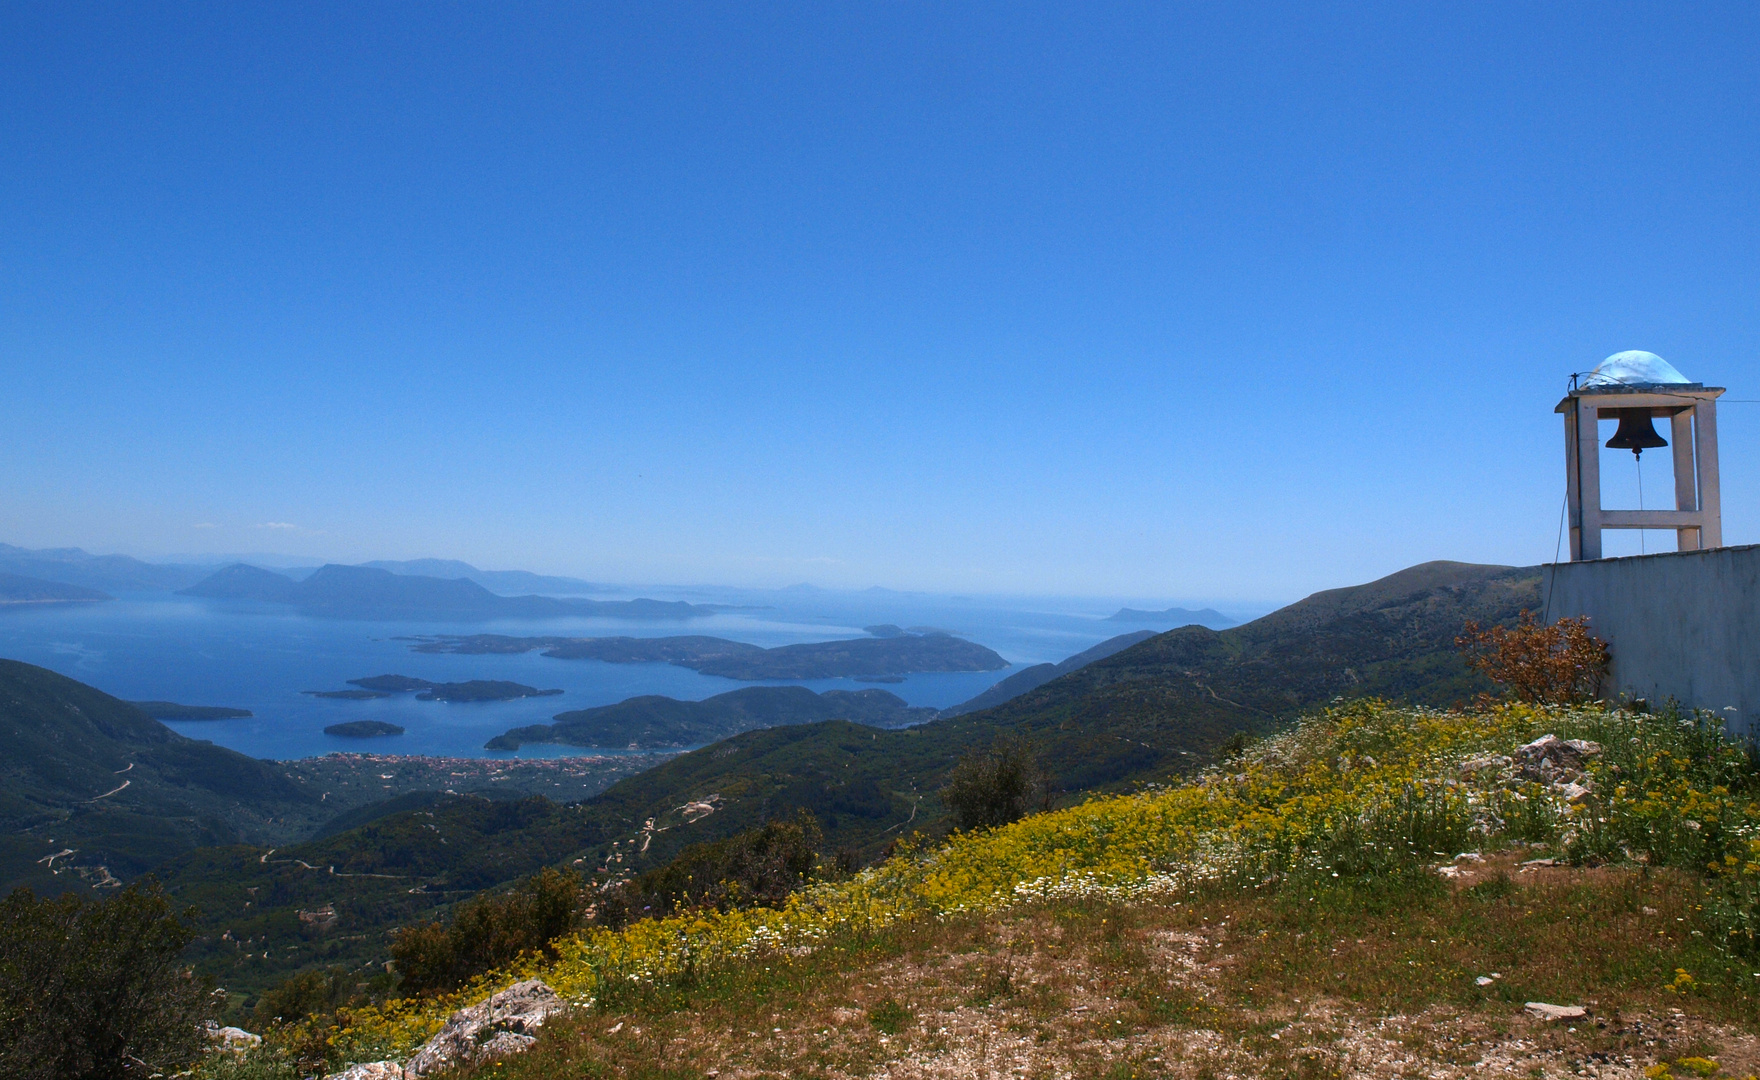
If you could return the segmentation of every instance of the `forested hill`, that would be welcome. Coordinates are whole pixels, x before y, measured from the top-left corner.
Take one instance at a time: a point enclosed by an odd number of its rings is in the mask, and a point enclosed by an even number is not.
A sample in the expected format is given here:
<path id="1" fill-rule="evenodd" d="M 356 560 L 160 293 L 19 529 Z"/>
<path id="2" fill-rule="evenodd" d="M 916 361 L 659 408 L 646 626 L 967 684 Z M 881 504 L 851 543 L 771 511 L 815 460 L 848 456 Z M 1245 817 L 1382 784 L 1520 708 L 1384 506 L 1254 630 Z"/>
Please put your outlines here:
<path id="1" fill-rule="evenodd" d="M 130 704 L 40 667 L 0 659 L 0 893 L 22 883 L 52 892 L 85 882 L 135 876 L 179 852 L 199 845 L 263 839 L 285 833 L 294 817 L 306 828 L 320 818 L 317 802 L 270 764 L 175 733 Z"/>
<path id="2" fill-rule="evenodd" d="M 748 730 L 842 718 L 875 727 L 894 728 L 924 722 L 937 716 L 933 708 L 914 708 L 896 695 L 875 688 L 858 691 L 830 690 L 819 694 L 803 686 L 755 686 L 734 690 L 699 701 L 684 701 L 657 695 L 636 696 L 619 703 L 557 714 L 554 723 L 516 728 L 487 742 L 489 749 L 517 750 L 522 744 L 551 742 L 593 747 L 677 747 L 706 744 Z"/>
<path id="3" fill-rule="evenodd" d="M 943 715 L 949 717 L 995 707 L 1054 679 L 1155 636 L 1156 631 L 1142 630 L 1114 637 L 1057 663 L 1043 663 L 1017 671 L 968 701 L 944 710 Z"/>
<path id="4" fill-rule="evenodd" d="M 1377 696 L 1439 706 L 1465 701 L 1487 686 L 1466 667 L 1453 643 L 1467 619 L 1501 623 L 1538 604 L 1539 570 L 1432 561 L 1364 585 L 1318 593 L 1245 625 L 1218 632 L 1194 625 L 1170 631 L 1070 673 L 992 709 L 961 718 L 993 730 L 1031 732 L 1054 748 L 1048 756 L 1068 788 L 1112 786 L 1175 763 L 1170 755 L 1205 749 L 1237 730 L 1262 732 L 1333 698 Z"/>

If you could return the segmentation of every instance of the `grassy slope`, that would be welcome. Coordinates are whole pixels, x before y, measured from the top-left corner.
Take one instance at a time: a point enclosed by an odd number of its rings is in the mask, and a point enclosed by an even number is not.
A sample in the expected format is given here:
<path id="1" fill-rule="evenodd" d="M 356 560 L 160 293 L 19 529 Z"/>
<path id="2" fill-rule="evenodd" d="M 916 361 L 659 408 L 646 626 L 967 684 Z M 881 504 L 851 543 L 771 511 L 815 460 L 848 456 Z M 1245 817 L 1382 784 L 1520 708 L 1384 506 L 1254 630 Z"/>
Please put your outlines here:
<path id="1" fill-rule="evenodd" d="M 1567 870 L 1508 874 L 1509 892 L 1496 883 L 1505 858 L 1478 880 L 1440 886 L 1421 897 L 1328 896 L 1311 904 L 1251 896 L 1209 896 L 1179 904 L 1053 903 L 906 927 L 835 945 L 809 958 L 741 966 L 694 982 L 640 990 L 550 1027 L 532 1054 L 459 1076 L 535 1080 L 566 1076 L 663 1080 L 719 1074 L 759 1078 L 1059 1076 L 1130 1078 L 1409 1076 L 1570 1075 L 1594 1065 L 1605 1075 L 1636 1077 L 1658 1062 L 1708 1055 L 1735 1077 L 1760 1067 L 1743 970 L 1696 938 L 1698 887 L 1677 875 Z M 1593 1002 L 1594 1018 L 1580 1025 L 1546 1024 L 1523 1015 L 1526 1000 Z M 1697 973 L 1691 995 L 1666 992 L 1679 967 Z M 1479 988 L 1474 976 L 1496 971 L 1501 979 Z"/>
<path id="2" fill-rule="evenodd" d="M 1705 1055 L 1736 1076 L 1753 1069 L 1760 1016 L 1750 989 L 1760 850 L 1746 840 L 1760 823 L 1760 778 L 1741 746 L 1677 717 L 1524 707 L 1447 714 L 1356 703 L 1315 717 L 1190 783 L 1160 791 L 1098 800 L 895 857 L 871 872 L 797 895 L 780 911 L 697 912 L 563 940 L 557 960 L 489 978 L 462 999 L 535 974 L 587 1007 L 546 1033 L 532 1056 L 500 1065 L 493 1076 L 698 1077 L 710 1068 L 753 1077 L 1048 1075 L 1108 1076 L 1569 1074 L 1592 1064 L 1601 1075 L 1633 1076 L 1665 1059 L 1683 1076 Z M 455 1006 L 438 1000 L 355 1012 L 326 1045 L 354 1060 L 404 1056 Z M 1514 749 L 1543 733 L 1598 742 L 1580 789 L 1523 774 Z M 1586 1020 L 1549 1026 L 1521 1015 L 1526 1000 L 1587 1005 Z M 1538 854 L 1574 865 L 1534 866 Z"/>

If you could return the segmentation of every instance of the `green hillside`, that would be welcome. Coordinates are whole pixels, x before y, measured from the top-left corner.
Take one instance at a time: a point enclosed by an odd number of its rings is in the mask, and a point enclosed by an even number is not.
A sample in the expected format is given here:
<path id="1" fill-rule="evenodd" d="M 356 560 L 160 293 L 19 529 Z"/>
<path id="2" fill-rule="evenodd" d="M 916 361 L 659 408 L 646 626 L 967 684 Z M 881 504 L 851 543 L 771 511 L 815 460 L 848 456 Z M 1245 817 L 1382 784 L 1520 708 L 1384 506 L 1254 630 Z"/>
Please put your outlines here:
<path id="1" fill-rule="evenodd" d="M 1112 655 L 1155 636 L 1156 631 L 1142 630 L 1113 637 L 1057 663 L 1042 663 L 1015 672 L 970 700 L 942 711 L 944 716 L 953 716 L 995 707 L 1015 698 L 1060 676 Z"/>
<path id="2" fill-rule="evenodd" d="M 265 840 L 313 827 L 322 816 L 317 802 L 270 764 L 174 733 L 133 706 L 73 680 L 31 665 L 0 659 L 0 891 L 25 883 L 44 891 L 59 891 L 83 882 L 135 876 L 177 853 L 200 845 Z"/>
<path id="3" fill-rule="evenodd" d="M 867 861 L 902 835 L 945 828 L 936 792 L 960 756 L 1006 732 L 1030 737 L 1066 801 L 1091 791 L 1119 791 L 1188 773 L 1238 730 L 1269 731 L 1338 696 L 1384 696 L 1437 705 L 1468 699 L 1483 687 L 1461 662 L 1452 643 L 1464 620 L 1505 621 L 1536 602 L 1536 571 L 1433 562 L 1360 587 L 1318 594 L 1255 622 L 1220 632 L 1193 626 L 1157 636 L 1043 685 L 999 707 L 902 730 L 884 731 L 839 720 L 750 731 L 668 761 L 569 808 L 529 799 L 517 813 L 470 798 L 382 818 L 364 828 L 278 851 L 268 863 L 260 849 L 195 852 L 166 869 L 174 894 L 205 909 L 204 962 L 223 980 L 247 987 L 308 964 L 382 959 L 387 929 L 479 889 L 562 860 L 609 877 L 663 863 L 688 844 L 727 836 L 805 807 L 819 818 L 829 851 L 847 850 Z M 221 940 L 252 895 L 250 948 Z M 332 910 L 321 932 L 296 912 Z"/>
<path id="4" fill-rule="evenodd" d="M 489 741 L 487 748 L 514 750 L 524 743 L 552 742 L 593 747 L 667 747 L 698 746 L 753 729 L 841 719 L 877 727 L 899 727 L 935 718 L 935 709 L 911 707 L 897 695 L 881 690 L 815 692 L 802 686 L 759 686 L 734 690 L 699 701 L 683 701 L 659 695 L 645 695 L 614 704 L 557 714 L 555 723 L 518 727 Z"/>
<path id="5" fill-rule="evenodd" d="M 747 732 L 622 782 L 586 804 L 595 829 L 590 856 L 601 863 L 634 845 L 646 850 L 624 858 L 643 866 L 667 859 L 686 843 L 732 834 L 803 805 L 819 816 L 830 848 L 849 848 L 868 858 L 907 829 L 934 829 L 943 816 L 936 792 L 959 756 L 1006 733 L 1031 738 L 1056 787 L 1068 796 L 1127 788 L 1189 771 L 1236 731 L 1267 732 L 1336 697 L 1384 697 L 1437 706 L 1461 702 L 1488 687 L 1462 663 L 1453 643 L 1465 620 L 1507 621 L 1537 601 L 1538 576 L 1535 570 L 1431 562 L 1360 587 L 1322 592 L 1249 624 L 1219 632 L 1194 625 L 1162 634 L 1051 681 L 994 708 L 898 731 L 878 731 L 838 722 Z M 679 808 L 717 795 L 716 811 L 684 827 Z"/>

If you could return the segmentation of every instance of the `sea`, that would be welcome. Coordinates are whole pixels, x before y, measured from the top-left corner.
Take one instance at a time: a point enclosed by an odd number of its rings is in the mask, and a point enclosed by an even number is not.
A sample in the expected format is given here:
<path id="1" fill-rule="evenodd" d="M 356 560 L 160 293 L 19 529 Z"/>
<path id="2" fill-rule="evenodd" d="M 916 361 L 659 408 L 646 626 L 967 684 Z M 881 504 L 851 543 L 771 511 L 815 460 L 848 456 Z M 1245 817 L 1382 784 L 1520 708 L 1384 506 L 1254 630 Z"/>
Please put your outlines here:
<path id="1" fill-rule="evenodd" d="M 528 745 L 515 752 L 486 750 L 483 743 L 514 726 L 548 722 L 554 714 L 654 694 L 695 701 L 755 683 L 700 674 L 668 663 L 623 664 L 546 658 L 536 651 L 518 655 L 462 655 L 415 653 L 410 639 L 436 635 L 490 633 L 519 636 L 712 635 L 766 647 L 865 636 L 864 627 L 883 623 L 950 632 L 988 646 L 1010 661 L 1009 668 L 992 672 L 911 674 L 898 683 L 879 684 L 833 679 L 798 682 L 814 690 L 881 688 L 913 705 L 945 708 L 970 699 L 1007 675 L 1033 664 L 1059 661 L 1108 638 L 1145 627 L 1105 621 L 1104 612 L 1069 603 L 1009 603 L 875 591 L 865 594 L 783 593 L 708 616 L 675 622 L 585 618 L 459 622 L 368 621 L 304 616 L 279 605 L 211 601 L 162 593 L 125 595 L 98 604 L 18 605 L 0 611 L 0 656 L 40 665 L 122 698 L 249 709 L 250 719 L 166 722 L 173 730 L 260 758 L 289 760 L 341 751 L 460 757 L 545 757 L 626 752 L 627 748 Z M 347 680 L 383 674 L 406 675 L 438 682 L 495 679 L 563 690 L 562 695 L 479 703 L 422 702 L 407 694 L 366 701 L 323 700 L 303 692 L 349 689 Z M 404 735 L 366 739 L 326 735 L 323 727 L 350 720 L 381 720 L 405 727 Z"/>

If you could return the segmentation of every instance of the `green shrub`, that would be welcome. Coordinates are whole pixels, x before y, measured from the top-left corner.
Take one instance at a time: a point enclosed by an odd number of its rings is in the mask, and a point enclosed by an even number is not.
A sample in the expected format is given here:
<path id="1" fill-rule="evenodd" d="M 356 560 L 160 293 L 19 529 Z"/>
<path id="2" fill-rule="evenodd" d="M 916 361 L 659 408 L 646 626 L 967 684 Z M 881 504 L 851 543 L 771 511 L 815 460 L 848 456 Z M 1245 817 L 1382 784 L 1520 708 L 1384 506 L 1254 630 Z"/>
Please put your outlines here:
<path id="1" fill-rule="evenodd" d="M 1031 744 L 1022 738 L 1005 736 L 997 739 L 987 750 L 967 752 L 950 772 L 948 784 L 938 794 L 953 816 L 955 828 L 961 831 L 998 827 L 1016 821 L 1032 812 L 1050 808 L 1049 781 Z"/>
<path id="2" fill-rule="evenodd" d="M 580 909 L 582 886 L 579 874 L 547 867 L 509 892 L 497 895 L 480 895 L 458 906 L 449 925 L 432 922 L 402 929 L 394 939 L 390 950 L 405 991 L 417 994 L 452 990 L 475 976 L 505 966 L 527 952 L 554 955 L 550 943 L 574 929 Z"/>
<path id="3" fill-rule="evenodd" d="M 722 912 L 738 907 L 779 906 L 791 893 L 813 879 L 818 869 L 818 850 L 823 836 L 812 813 L 801 809 L 792 820 L 772 822 L 725 839 L 687 847 L 669 864 L 602 891 L 595 908 L 594 922 L 615 928 L 637 918 L 665 916 L 681 908 L 713 908 Z"/>
<path id="4" fill-rule="evenodd" d="M 72 894 L 41 900 L 26 888 L 16 889 L 0 903 L 0 1074 L 12 1080 L 121 1080 L 171 1074 L 195 1061 L 205 1044 L 204 1026 L 217 1011 L 217 999 L 179 960 L 193 933 L 184 920 L 194 912 L 173 913 L 157 885 L 149 879 L 97 901 Z"/>
<path id="5" fill-rule="evenodd" d="M 332 1013 L 359 996 L 358 983 L 339 968 L 327 971 L 313 970 L 297 973 L 264 992 L 255 1003 L 253 1013 L 256 1023 L 265 1026 L 277 1023 L 291 1023 L 308 1016 Z"/>

